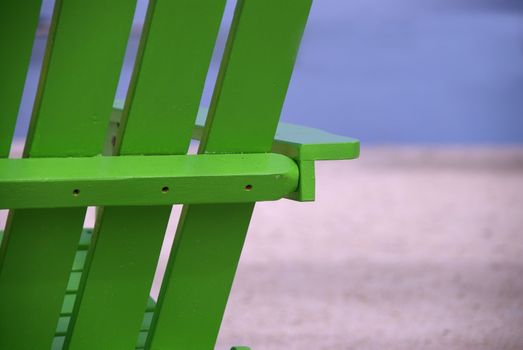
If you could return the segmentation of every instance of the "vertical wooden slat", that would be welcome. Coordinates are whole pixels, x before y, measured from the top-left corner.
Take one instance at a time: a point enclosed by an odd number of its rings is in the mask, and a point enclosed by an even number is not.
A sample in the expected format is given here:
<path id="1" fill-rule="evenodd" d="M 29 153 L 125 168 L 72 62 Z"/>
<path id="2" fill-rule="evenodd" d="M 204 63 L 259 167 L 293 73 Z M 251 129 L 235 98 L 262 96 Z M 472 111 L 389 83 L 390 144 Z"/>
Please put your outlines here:
<path id="1" fill-rule="evenodd" d="M 127 41 L 131 26 L 135 4 L 134 0 L 58 0 L 55 5 L 48 43 L 26 148 L 26 156 L 37 157 L 93 156 L 101 153 Z M 69 209 L 17 210 L 11 213 L 0 256 L 0 349 L 49 349 L 53 339 L 78 241 L 82 230 L 85 208 Z"/>
<path id="2" fill-rule="evenodd" d="M 207 153 L 264 152 L 270 151 L 294 63 L 299 41 L 307 19 L 311 0 L 239 0 L 210 110 L 203 141 L 200 151 Z M 212 349 L 215 343 L 254 204 L 229 204 L 225 205 L 191 205 L 184 208 L 158 302 L 148 343 L 149 349 Z"/>
<path id="3" fill-rule="evenodd" d="M 183 154 L 187 152 L 207 72 L 225 4 L 224 0 L 157 0 L 150 3 L 135 69 L 123 114 L 124 125 L 122 134 L 119 138 L 119 154 L 125 155 L 142 154 Z M 164 235 L 171 210 L 170 206 L 156 207 L 105 207 L 98 218 L 92 253 L 88 260 L 88 271 L 80 289 L 80 302 L 70 341 L 70 349 L 131 349 L 136 345 Z"/>
<path id="4" fill-rule="evenodd" d="M 32 47 L 38 22 L 41 4 L 41 0 L 2 0 L 0 4 L 0 158 L 7 157 L 9 153 L 18 113 L 31 54 Z"/>

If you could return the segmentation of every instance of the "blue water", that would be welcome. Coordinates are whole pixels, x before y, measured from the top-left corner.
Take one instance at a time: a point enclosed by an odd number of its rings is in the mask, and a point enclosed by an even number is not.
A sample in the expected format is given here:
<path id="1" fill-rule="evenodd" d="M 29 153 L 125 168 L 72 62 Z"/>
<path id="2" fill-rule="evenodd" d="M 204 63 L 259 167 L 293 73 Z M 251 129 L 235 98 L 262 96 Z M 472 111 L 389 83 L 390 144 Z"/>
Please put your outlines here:
<path id="1" fill-rule="evenodd" d="M 283 120 L 321 128 L 344 135 L 357 137 L 367 143 L 505 144 L 523 143 L 523 1 L 493 0 L 316 0 L 313 6 L 282 115 Z M 38 73 L 38 59 L 45 37 L 41 36 L 35 47 L 35 59 L 32 65 L 17 135 L 22 135 L 26 127 L 30 109 L 31 91 L 36 84 Z M 141 0 L 138 7 L 137 19 L 127 61 L 117 96 L 123 97 L 132 65 L 132 58 L 139 32 L 139 24 L 145 8 L 145 1 Z M 226 33 L 222 31 L 212 65 L 202 103 L 207 105 L 212 91 L 212 81 L 216 73 Z M 224 25 L 230 18 L 234 4 L 229 2 Z M 50 9 L 44 9 L 44 23 L 46 16 Z"/>

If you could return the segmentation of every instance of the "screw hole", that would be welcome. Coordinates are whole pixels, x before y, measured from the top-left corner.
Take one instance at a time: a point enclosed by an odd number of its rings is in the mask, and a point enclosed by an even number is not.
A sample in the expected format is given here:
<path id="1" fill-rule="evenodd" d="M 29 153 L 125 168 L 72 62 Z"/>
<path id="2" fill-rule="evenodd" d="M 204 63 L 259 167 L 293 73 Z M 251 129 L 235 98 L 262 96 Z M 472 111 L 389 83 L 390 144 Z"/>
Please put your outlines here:
<path id="1" fill-rule="evenodd" d="M 161 193 L 165 193 L 169 192 L 169 187 L 165 186 L 166 187 L 163 187 L 161 191 L 163 192 Z"/>
<path id="2" fill-rule="evenodd" d="M 80 192 L 80 190 L 78 189 L 74 189 L 72 193 L 74 197 L 75 196 L 79 196 Z"/>
<path id="3" fill-rule="evenodd" d="M 253 187 L 253 186 L 249 184 L 245 186 L 245 190 L 248 191 L 250 191 Z"/>

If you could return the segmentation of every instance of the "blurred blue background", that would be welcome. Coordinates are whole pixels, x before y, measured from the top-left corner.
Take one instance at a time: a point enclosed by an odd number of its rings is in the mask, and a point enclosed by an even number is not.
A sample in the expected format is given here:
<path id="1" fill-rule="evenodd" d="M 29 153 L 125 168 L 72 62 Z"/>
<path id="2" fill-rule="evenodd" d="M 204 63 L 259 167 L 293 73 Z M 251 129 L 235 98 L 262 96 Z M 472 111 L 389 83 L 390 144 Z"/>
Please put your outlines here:
<path id="1" fill-rule="evenodd" d="M 313 6 L 282 116 L 283 120 L 321 128 L 340 134 L 360 138 L 364 143 L 439 144 L 521 144 L 523 140 L 523 1 L 509 0 L 316 0 Z M 16 135 L 22 138 L 26 131 L 53 1 L 46 0 L 43 7 L 42 16 Z M 117 97 L 124 98 L 129 78 L 147 2 L 140 0 Z M 235 1 L 229 1 L 202 101 L 203 106 L 208 104 Z"/>
<path id="2" fill-rule="evenodd" d="M 519 143 L 523 141 L 523 1 L 493 0 L 321 0 L 315 2 L 290 90 L 284 114 L 286 120 L 324 127 L 328 130 L 359 137 L 364 141 L 384 143 Z"/>

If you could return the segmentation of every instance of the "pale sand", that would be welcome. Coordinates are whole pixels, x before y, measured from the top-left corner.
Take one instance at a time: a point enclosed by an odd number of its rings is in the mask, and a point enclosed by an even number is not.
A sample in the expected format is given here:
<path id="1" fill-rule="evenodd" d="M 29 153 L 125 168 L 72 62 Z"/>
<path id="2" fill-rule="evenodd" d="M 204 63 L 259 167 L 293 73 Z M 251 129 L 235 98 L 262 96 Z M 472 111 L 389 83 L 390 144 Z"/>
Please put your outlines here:
<path id="1" fill-rule="evenodd" d="M 366 148 L 358 161 L 320 163 L 317 167 L 317 203 L 301 203 L 285 201 L 258 204 L 241 260 L 216 349 L 224 350 L 235 344 L 251 345 L 253 350 L 392 349 L 523 349 L 523 148 L 499 149 L 458 148 L 454 149 Z M 174 214 L 167 242 L 171 240 L 177 218 Z M 159 289 L 157 279 L 152 294 Z M 160 262 L 165 265 L 165 252 Z"/>
<path id="2" fill-rule="evenodd" d="M 397 148 L 366 149 L 358 161 L 320 163 L 317 169 L 317 202 L 305 204 L 286 201 L 258 204 L 220 334 L 217 349 L 228 349 L 228 345 L 243 344 L 252 346 L 254 350 L 273 349 L 297 350 L 348 349 L 523 349 L 523 150 L 453 149 L 441 150 Z"/>

